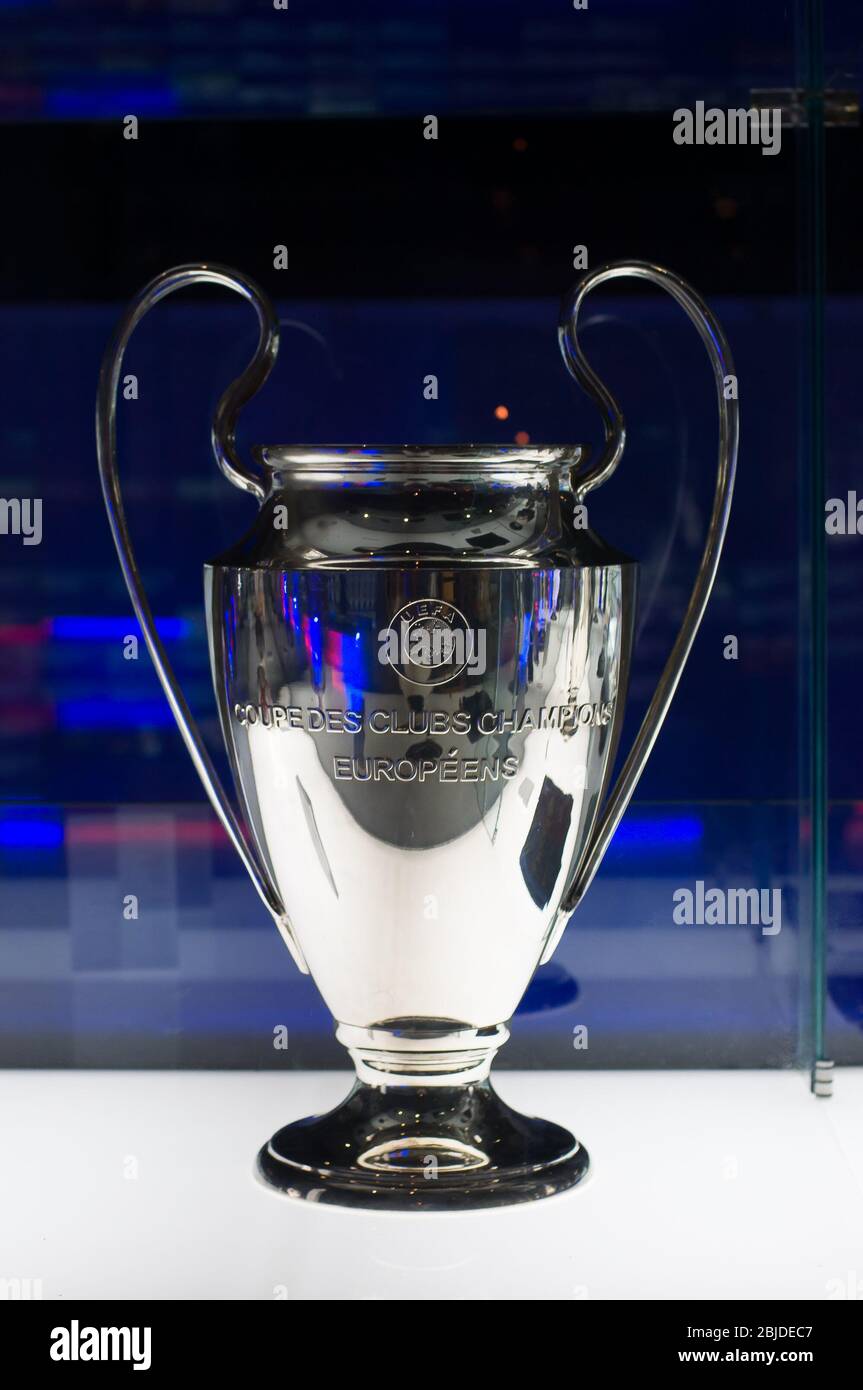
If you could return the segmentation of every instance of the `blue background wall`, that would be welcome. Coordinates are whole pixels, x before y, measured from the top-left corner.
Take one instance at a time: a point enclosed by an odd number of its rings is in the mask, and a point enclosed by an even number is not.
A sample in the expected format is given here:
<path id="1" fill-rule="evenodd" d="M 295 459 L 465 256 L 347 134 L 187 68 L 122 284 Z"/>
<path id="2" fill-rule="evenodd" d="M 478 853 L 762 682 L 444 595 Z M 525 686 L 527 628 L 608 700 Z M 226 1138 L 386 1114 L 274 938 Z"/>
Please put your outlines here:
<path id="1" fill-rule="evenodd" d="M 744 445 L 728 545 L 712 603 L 666 728 L 600 875 L 557 955 L 529 988 L 505 1061 L 512 1065 L 789 1065 L 798 1049 L 808 947 L 804 910 L 807 823 L 800 797 L 806 733 L 799 705 L 801 597 L 800 415 L 806 318 L 800 291 L 800 137 L 788 131 L 774 160 L 750 149 L 682 150 L 670 141 L 671 110 L 695 100 L 743 105 L 750 87 L 792 83 L 795 37 L 787 5 L 724 7 L 721 26 L 694 5 L 609 3 L 575 15 L 563 5 L 365 5 L 359 22 L 347 6 L 292 3 L 286 15 L 251 6 L 5 6 L 0 21 L 15 62 L 0 86 L 0 149 L 11 206 L 0 264 L 1 494 L 43 498 L 42 545 L 0 537 L 0 1062 L 11 1065 L 341 1065 L 329 1018 L 311 982 L 298 976 L 206 806 L 147 658 L 123 660 L 122 637 L 135 630 L 98 495 L 92 411 L 99 360 L 124 298 L 167 263 L 215 255 L 259 276 L 280 302 L 284 341 L 276 374 L 243 420 L 242 443 L 509 440 L 597 442 L 597 422 L 566 376 L 556 350 L 557 299 L 572 278 L 571 245 L 586 243 L 592 264 L 623 254 L 655 258 L 685 273 L 710 299 L 732 340 L 741 386 Z M 132 526 L 154 607 L 191 703 L 218 753 L 202 617 L 201 566 L 249 525 L 252 504 L 220 478 L 208 453 L 208 426 L 218 394 L 248 358 L 254 331 L 242 308 L 206 294 L 165 305 L 140 329 L 127 356 L 141 395 L 120 407 L 121 456 Z M 600 295 L 587 319 L 585 346 L 626 410 L 631 440 L 618 476 L 591 501 L 591 523 L 641 562 L 643 603 L 625 742 L 633 737 L 685 608 L 712 496 L 716 425 L 708 363 L 680 312 L 654 295 Z M 863 1060 L 863 796 L 859 732 L 860 537 L 830 540 L 831 1046 L 838 1058 Z M 859 282 L 849 170 L 859 168 L 860 131 L 829 131 L 827 363 L 829 496 L 860 486 Z M 783 932 L 672 925 L 671 892 L 700 877 L 720 886 L 782 887 Z M 857 61 L 837 5 L 829 39 L 846 71 Z M 138 142 L 122 142 L 120 118 L 133 111 L 143 122 Z M 290 272 L 272 270 L 272 244 L 290 243 Z M 421 141 L 421 116 L 440 114 L 439 142 Z M 125 894 L 140 896 L 139 921 L 123 921 Z M 425 373 L 439 375 L 440 399 L 423 399 Z M 588 1025 L 589 1051 L 573 1050 L 573 1028 Z M 739 637 L 739 660 L 723 660 L 723 638 Z M 272 1047 L 277 1026 L 289 1027 L 287 1054 Z"/>

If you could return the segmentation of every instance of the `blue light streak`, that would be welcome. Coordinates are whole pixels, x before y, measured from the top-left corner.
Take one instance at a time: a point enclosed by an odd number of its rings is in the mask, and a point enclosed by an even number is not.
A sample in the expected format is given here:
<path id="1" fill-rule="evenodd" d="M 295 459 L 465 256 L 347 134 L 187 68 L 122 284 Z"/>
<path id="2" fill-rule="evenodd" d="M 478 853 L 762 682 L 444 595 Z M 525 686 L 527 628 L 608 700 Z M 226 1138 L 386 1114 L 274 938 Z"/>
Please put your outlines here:
<path id="1" fill-rule="evenodd" d="M 53 639 L 59 641 L 92 642 L 121 641 L 131 634 L 143 639 L 143 634 L 137 619 L 128 617 L 64 616 L 52 618 L 51 631 Z M 177 641 L 190 637 L 191 625 L 185 618 L 171 617 L 155 619 L 156 629 L 163 641 Z"/>

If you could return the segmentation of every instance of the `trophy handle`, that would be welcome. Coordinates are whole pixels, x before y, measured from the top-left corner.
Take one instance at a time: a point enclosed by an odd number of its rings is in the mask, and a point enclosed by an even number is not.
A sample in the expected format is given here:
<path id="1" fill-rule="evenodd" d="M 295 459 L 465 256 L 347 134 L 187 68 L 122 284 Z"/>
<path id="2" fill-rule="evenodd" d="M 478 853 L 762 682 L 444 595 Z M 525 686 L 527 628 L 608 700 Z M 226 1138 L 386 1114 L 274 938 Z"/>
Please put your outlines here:
<path id="1" fill-rule="evenodd" d="M 126 585 L 159 679 L 182 738 L 214 810 L 300 970 L 309 972 L 290 926 L 278 890 L 261 859 L 250 846 L 218 776 L 176 678 L 155 625 L 131 543 L 118 479 L 116 437 L 116 397 L 124 354 L 133 331 L 149 309 L 176 290 L 198 283 L 216 284 L 241 294 L 255 309 L 259 327 L 258 345 L 248 366 L 223 395 L 218 406 L 212 430 L 212 445 L 218 465 L 230 481 L 262 501 L 264 494 L 263 482 L 239 458 L 234 441 L 238 412 L 264 382 L 272 369 L 278 349 L 278 320 L 272 303 L 252 281 L 239 273 L 217 265 L 193 264 L 170 269 L 147 284 L 129 304 L 105 353 L 100 372 L 96 413 L 97 454 L 102 489 L 111 529 Z"/>
<path id="2" fill-rule="evenodd" d="M 620 460 L 625 442 L 625 423 L 618 404 L 581 355 L 576 330 L 579 311 L 589 290 L 607 281 L 630 276 L 661 286 L 682 306 L 697 329 L 710 357 L 716 386 L 719 415 L 718 470 L 712 510 L 703 554 L 684 619 L 643 721 L 629 753 L 565 893 L 541 960 L 544 964 L 552 955 L 569 918 L 589 887 L 612 838 L 626 810 L 663 723 L 705 611 L 717 571 L 728 522 L 736 468 L 739 433 L 739 409 L 732 356 L 723 330 L 711 311 L 688 284 L 672 272 L 646 262 L 613 262 L 586 275 L 567 296 L 562 308 L 559 335 L 561 351 L 570 373 L 599 407 L 603 418 L 606 445 L 596 465 L 572 477 L 573 489 L 579 498 L 611 476 Z M 728 386 L 735 392 L 729 399 Z"/>

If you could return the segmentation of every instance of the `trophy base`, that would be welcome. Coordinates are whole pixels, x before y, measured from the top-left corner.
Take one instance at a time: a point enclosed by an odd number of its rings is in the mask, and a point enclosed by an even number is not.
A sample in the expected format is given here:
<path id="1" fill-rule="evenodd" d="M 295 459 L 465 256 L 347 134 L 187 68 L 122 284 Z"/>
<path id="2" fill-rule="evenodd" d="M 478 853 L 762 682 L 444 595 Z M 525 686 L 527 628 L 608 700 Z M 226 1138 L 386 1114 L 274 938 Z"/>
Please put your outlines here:
<path id="1" fill-rule="evenodd" d="M 590 1163 L 586 1149 L 567 1131 L 554 1123 L 516 1113 L 498 1097 L 488 1080 L 454 1086 L 373 1086 L 359 1080 L 345 1101 L 325 1116 L 305 1118 L 280 1129 L 258 1155 L 258 1172 L 268 1185 L 290 1196 L 311 1201 L 367 1209 L 406 1211 L 479 1209 L 540 1199 L 567 1190 L 585 1177 Z"/>

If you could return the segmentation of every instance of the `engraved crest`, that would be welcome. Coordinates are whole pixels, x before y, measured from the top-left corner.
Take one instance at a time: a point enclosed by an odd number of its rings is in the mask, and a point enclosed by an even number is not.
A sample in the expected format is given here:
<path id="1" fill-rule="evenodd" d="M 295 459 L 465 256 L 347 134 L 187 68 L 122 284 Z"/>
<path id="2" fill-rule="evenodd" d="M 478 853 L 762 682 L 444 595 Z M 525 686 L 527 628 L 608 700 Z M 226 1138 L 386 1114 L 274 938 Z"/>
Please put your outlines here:
<path id="1" fill-rule="evenodd" d="M 434 686 L 451 681 L 467 669 L 474 675 L 484 673 L 486 645 L 484 630 L 472 630 L 463 614 L 449 602 L 436 599 L 420 599 L 406 604 L 396 613 L 388 627 L 379 633 L 379 661 L 393 667 L 401 678 L 416 686 Z"/>

